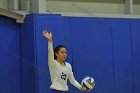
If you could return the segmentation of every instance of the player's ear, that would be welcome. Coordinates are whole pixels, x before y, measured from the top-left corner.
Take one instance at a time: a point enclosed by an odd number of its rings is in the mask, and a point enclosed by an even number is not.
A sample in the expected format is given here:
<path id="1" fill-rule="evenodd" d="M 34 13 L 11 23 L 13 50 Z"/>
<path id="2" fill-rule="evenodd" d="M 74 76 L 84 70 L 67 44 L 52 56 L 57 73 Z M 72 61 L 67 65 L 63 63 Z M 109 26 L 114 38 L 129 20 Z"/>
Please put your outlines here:
<path id="1" fill-rule="evenodd" d="M 56 56 L 58 56 L 58 53 L 55 53 Z"/>

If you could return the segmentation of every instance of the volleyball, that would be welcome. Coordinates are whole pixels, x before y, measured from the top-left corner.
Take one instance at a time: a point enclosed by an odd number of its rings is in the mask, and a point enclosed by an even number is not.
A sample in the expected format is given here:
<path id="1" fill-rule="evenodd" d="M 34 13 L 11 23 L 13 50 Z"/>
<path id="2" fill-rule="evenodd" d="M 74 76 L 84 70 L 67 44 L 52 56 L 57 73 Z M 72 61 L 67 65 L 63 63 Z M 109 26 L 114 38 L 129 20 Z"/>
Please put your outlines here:
<path id="1" fill-rule="evenodd" d="M 89 91 L 93 89 L 95 85 L 95 82 L 93 78 L 88 76 L 84 77 L 81 83 L 82 87 L 85 87 L 87 91 Z"/>

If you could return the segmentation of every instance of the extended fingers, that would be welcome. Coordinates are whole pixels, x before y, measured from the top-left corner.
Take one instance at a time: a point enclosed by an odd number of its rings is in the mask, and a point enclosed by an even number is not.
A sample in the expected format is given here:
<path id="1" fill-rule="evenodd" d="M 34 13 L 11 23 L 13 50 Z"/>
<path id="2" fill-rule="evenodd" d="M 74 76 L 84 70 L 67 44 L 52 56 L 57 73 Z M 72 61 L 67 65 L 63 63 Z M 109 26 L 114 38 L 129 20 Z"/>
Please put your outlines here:
<path id="1" fill-rule="evenodd" d="M 48 34 L 47 30 L 43 30 L 42 34 L 43 33 L 44 34 Z"/>

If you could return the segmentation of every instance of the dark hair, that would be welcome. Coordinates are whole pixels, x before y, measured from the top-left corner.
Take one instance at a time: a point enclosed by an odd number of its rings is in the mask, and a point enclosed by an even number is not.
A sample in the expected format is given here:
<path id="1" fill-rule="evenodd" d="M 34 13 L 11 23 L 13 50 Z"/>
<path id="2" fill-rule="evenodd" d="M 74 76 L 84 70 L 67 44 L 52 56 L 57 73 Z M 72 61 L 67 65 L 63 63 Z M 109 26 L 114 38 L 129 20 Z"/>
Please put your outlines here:
<path id="1" fill-rule="evenodd" d="M 66 48 L 66 47 L 62 45 L 59 45 L 55 47 L 54 52 L 54 59 L 57 59 L 57 55 L 56 57 L 55 53 L 58 53 L 61 48 Z"/>

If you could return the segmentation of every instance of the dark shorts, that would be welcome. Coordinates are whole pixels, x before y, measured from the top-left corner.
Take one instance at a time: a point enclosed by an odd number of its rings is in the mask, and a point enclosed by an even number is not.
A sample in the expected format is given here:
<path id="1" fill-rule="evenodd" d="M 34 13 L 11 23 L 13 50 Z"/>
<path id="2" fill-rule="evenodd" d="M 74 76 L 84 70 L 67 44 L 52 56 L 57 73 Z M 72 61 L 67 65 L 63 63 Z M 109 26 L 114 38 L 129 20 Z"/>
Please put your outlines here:
<path id="1" fill-rule="evenodd" d="M 66 91 L 61 91 L 53 89 L 49 89 L 51 90 L 47 93 L 69 93 Z"/>

